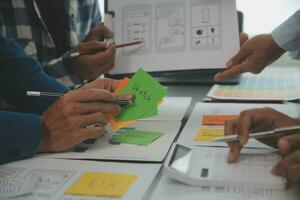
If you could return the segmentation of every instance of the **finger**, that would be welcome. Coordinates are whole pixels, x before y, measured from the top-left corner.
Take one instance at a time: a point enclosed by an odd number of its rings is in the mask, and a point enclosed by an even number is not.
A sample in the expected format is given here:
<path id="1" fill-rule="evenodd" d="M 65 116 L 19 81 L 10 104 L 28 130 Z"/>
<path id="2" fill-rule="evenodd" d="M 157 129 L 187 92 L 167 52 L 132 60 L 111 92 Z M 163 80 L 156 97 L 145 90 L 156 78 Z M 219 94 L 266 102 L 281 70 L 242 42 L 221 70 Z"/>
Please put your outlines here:
<path id="1" fill-rule="evenodd" d="M 243 32 L 241 33 L 240 34 L 240 46 L 241 46 L 249 39 L 247 34 Z"/>
<path id="2" fill-rule="evenodd" d="M 122 93 L 124 94 L 119 94 L 115 95 L 115 98 L 127 100 L 134 100 L 135 97 L 134 96 L 132 93 Z"/>
<path id="3" fill-rule="evenodd" d="M 234 66 L 227 69 L 222 72 L 218 73 L 214 78 L 216 80 L 220 80 L 228 78 L 234 76 L 239 75 L 243 73 L 248 72 L 252 65 L 251 64 L 247 59 L 246 61 L 241 64 L 237 65 Z"/>
<path id="4" fill-rule="evenodd" d="M 93 31 L 95 32 L 92 32 L 96 35 L 95 36 L 101 39 L 110 38 L 112 38 L 114 34 L 112 34 L 114 33 L 105 26 L 101 23 L 102 24 L 99 24 L 95 27 Z"/>
<path id="5" fill-rule="evenodd" d="M 229 154 L 227 158 L 228 163 L 232 163 L 236 162 L 238 158 L 242 147 L 239 143 L 240 142 L 228 142 L 227 144 L 229 145 L 230 149 Z M 236 134 L 236 129 L 239 122 L 238 118 L 233 120 L 227 121 L 225 123 L 225 127 L 224 131 L 225 135 L 231 135 Z"/>
<path id="6" fill-rule="evenodd" d="M 287 178 L 289 182 L 295 183 L 300 181 L 300 163 L 293 165 L 288 168 L 286 172 L 286 178 Z"/>
<path id="7" fill-rule="evenodd" d="M 287 171 L 287 169 L 293 165 L 298 164 L 300 164 L 300 151 L 295 151 L 297 152 L 294 152 L 290 155 L 286 157 L 281 161 L 274 166 L 272 170 L 272 174 L 280 176 L 284 176 Z"/>
<path id="8" fill-rule="evenodd" d="M 102 101 L 112 101 L 113 99 L 113 94 L 110 92 L 106 90 L 91 88 L 92 89 L 77 90 L 71 91 L 66 94 L 62 97 L 60 98 L 64 101 L 69 102 L 83 102 Z"/>
<path id="9" fill-rule="evenodd" d="M 226 65 L 229 67 L 231 67 L 235 65 L 237 65 L 243 62 L 251 53 L 251 52 L 246 46 L 247 43 L 245 43 L 245 44 L 241 46 L 241 48 L 237 54 L 228 61 Z"/>
<path id="10" fill-rule="evenodd" d="M 111 103 L 99 102 L 91 102 L 89 103 L 79 103 L 74 105 L 73 110 L 74 110 L 72 114 L 77 115 L 83 115 L 90 114 L 98 112 L 116 114 L 118 114 L 121 110 L 120 106 L 116 104 Z"/>
<path id="11" fill-rule="evenodd" d="M 113 58 L 114 58 L 115 54 L 115 45 L 111 45 L 110 47 L 109 45 L 109 49 L 108 47 L 104 52 L 100 52 L 96 54 L 90 56 L 91 60 L 95 65 L 99 65 L 109 63 L 111 63 Z"/>
<path id="12" fill-rule="evenodd" d="M 97 124 L 106 125 L 108 122 L 108 116 L 105 114 L 101 112 L 97 112 L 99 113 L 94 113 L 86 115 L 80 117 L 79 125 L 81 125 L 78 127 L 82 128 L 85 128 L 89 126 Z"/>
<path id="13" fill-rule="evenodd" d="M 290 154 L 295 151 L 300 149 L 300 133 L 296 134 L 295 134 L 283 137 L 278 141 L 278 148 L 279 148 L 282 155 L 286 156 Z"/>
<path id="14" fill-rule="evenodd" d="M 102 51 L 107 49 L 107 45 L 106 43 L 95 40 L 93 40 L 91 41 L 85 42 L 78 45 L 77 49 L 78 49 L 77 51 L 81 54 L 88 54 L 93 53 L 98 51 Z"/>
<path id="15" fill-rule="evenodd" d="M 239 123 L 237 129 L 237 133 L 239 136 L 239 140 L 241 145 L 244 146 L 246 144 L 247 144 L 249 136 L 249 132 L 252 124 L 254 123 L 252 119 L 255 118 L 252 116 L 256 114 L 253 113 L 253 110 L 247 110 L 249 111 L 245 111 L 241 112 L 239 119 Z"/>

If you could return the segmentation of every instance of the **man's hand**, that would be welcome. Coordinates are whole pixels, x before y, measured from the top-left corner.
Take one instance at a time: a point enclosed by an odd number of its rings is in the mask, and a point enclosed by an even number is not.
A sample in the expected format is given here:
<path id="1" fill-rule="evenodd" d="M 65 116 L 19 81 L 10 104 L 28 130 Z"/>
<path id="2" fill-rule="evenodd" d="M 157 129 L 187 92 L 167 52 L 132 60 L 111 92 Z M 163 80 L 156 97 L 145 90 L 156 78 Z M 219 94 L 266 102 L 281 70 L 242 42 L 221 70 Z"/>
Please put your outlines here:
<path id="1" fill-rule="evenodd" d="M 90 30 L 89 34 L 87 36 L 84 41 L 86 41 L 85 42 L 94 40 L 99 41 L 104 41 L 104 39 L 108 39 L 113 38 L 114 34 L 114 33 L 101 23 L 100 23 Z"/>
<path id="2" fill-rule="evenodd" d="M 228 162 L 231 163 L 237 161 L 238 157 L 243 146 L 248 142 L 249 134 L 251 132 L 257 132 L 269 130 L 277 128 L 298 125 L 300 124 L 300 121 L 292 118 L 281 113 L 273 109 L 269 108 L 263 108 L 261 109 L 255 109 L 243 111 L 240 115 L 238 119 L 230 120 L 225 123 L 225 135 L 238 134 L 240 138 L 238 142 L 227 142 L 230 148 L 230 152 L 228 158 Z M 261 140 L 260 141 L 273 146 L 277 146 L 277 144 L 279 137 L 275 137 L 273 138 L 269 138 Z"/>
<path id="3" fill-rule="evenodd" d="M 278 142 L 278 146 L 283 157 L 282 161 L 275 165 L 272 170 L 272 174 L 285 177 L 289 180 L 290 183 L 300 182 L 300 133 L 299 133 L 288 136 L 284 137 L 282 137 Z"/>
<path id="4" fill-rule="evenodd" d="M 114 67 L 115 63 L 115 45 L 113 44 L 107 47 L 106 43 L 94 40 L 79 44 L 78 46 L 71 50 L 71 52 L 79 52 L 80 56 L 72 59 L 71 61 L 76 73 L 82 81 L 83 80 L 87 80 L 96 78 L 100 75 L 109 71 Z"/>
<path id="5" fill-rule="evenodd" d="M 282 56 L 286 51 L 278 46 L 275 42 L 270 34 L 263 35 L 259 35 L 248 40 L 243 43 L 238 53 L 232 58 L 227 62 L 228 69 L 220 73 L 215 76 L 215 80 L 219 80 L 231 77 L 232 76 L 241 74 L 246 72 L 250 72 L 256 74 L 260 73 L 266 66 L 272 63 Z"/>
<path id="6" fill-rule="evenodd" d="M 44 126 L 44 133 L 39 146 L 39 152 L 57 152 L 66 150 L 88 139 L 94 138 L 104 134 L 104 127 L 108 122 L 108 114 L 117 115 L 121 110 L 120 106 L 108 102 L 113 100 L 114 96 L 108 91 L 101 89 L 94 89 L 86 88 L 68 92 L 42 114 L 42 118 Z M 99 126 L 87 128 L 88 126 L 98 124 Z"/>

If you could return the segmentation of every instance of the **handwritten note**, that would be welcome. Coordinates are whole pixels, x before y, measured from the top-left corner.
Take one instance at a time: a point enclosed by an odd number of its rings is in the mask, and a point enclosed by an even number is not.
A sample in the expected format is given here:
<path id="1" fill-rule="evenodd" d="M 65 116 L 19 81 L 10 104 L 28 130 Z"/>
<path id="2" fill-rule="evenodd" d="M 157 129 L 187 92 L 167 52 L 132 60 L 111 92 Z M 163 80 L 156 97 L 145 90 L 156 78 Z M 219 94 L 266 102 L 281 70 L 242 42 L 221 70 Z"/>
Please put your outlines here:
<path id="1" fill-rule="evenodd" d="M 211 141 L 219 137 L 225 136 L 224 135 L 224 129 L 214 129 L 202 128 L 202 130 L 201 128 L 194 139 L 194 141 L 200 142 L 204 142 Z"/>
<path id="2" fill-rule="evenodd" d="M 86 172 L 86 173 L 82 175 L 76 183 L 68 189 L 68 190 L 65 194 L 75 195 L 90 196 L 94 196 L 115 197 L 120 197 L 124 195 L 132 184 L 136 181 L 137 177 L 138 176 L 132 175 L 122 174 L 110 173 L 88 172 Z"/>
<path id="3" fill-rule="evenodd" d="M 113 136 L 111 140 L 109 141 L 112 143 L 117 143 L 121 144 L 121 143 L 138 145 L 145 146 L 147 146 L 165 134 L 158 132 L 149 132 L 137 130 L 129 130 L 123 132 L 118 135 Z"/>
<path id="4" fill-rule="evenodd" d="M 202 120 L 202 124 L 205 125 L 225 125 L 225 121 L 235 119 L 239 117 L 236 115 L 204 115 Z"/>
<path id="5" fill-rule="evenodd" d="M 143 118 L 157 115 L 157 107 L 159 102 L 165 97 L 166 93 L 166 89 L 157 81 L 153 78 L 146 72 L 142 69 L 139 69 L 137 73 L 130 79 L 124 88 L 120 89 L 120 94 L 125 93 L 132 92 L 135 96 L 135 103 L 123 107 L 121 112 L 118 117 L 117 121 L 122 122 L 135 120 Z"/>

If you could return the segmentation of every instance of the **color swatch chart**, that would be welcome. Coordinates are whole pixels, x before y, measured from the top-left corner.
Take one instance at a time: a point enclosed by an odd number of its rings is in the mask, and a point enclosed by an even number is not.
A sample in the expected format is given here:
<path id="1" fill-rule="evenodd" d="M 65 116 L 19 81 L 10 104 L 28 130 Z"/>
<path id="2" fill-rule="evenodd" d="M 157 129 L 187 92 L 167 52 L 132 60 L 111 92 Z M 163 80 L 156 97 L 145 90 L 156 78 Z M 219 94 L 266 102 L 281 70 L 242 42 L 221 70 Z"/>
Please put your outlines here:
<path id="1" fill-rule="evenodd" d="M 211 90 L 207 96 L 215 99 L 232 100 L 249 100 L 272 101 L 289 101 L 299 99 L 300 96 L 299 91 L 299 77 L 296 75 L 276 75 L 258 76 L 254 75 L 248 76 L 244 76 L 239 84 L 235 85 L 215 85 Z"/>

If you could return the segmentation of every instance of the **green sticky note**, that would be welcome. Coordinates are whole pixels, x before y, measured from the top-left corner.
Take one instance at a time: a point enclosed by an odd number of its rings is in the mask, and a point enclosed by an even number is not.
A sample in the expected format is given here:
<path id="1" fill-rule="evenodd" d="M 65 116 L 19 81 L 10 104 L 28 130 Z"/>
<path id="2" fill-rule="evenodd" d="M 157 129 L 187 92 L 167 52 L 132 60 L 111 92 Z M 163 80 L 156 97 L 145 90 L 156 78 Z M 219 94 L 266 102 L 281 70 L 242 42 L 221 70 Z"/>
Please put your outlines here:
<path id="1" fill-rule="evenodd" d="M 142 69 L 139 69 L 138 71 L 131 79 L 124 88 L 120 90 L 120 94 L 131 92 L 135 95 L 135 103 L 130 105 L 124 106 L 121 112 L 118 117 L 117 121 L 121 122 L 135 120 L 140 119 L 149 114 L 147 113 L 157 113 L 157 107 L 159 102 L 164 98 L 166 94 L 166 90 L 161 84 Z"/>
<path id="2" fill-rule="evenodd" d="M 147 146 L 165 134 L 158 132 L 149 132 L 137 130 L 128 130 L 130 131 L 125 131 L 121 133 L 118 135 L 113 136 L 111 140 L 109 141 L 112 143 L 121 143 L 138 145 Z"/>

